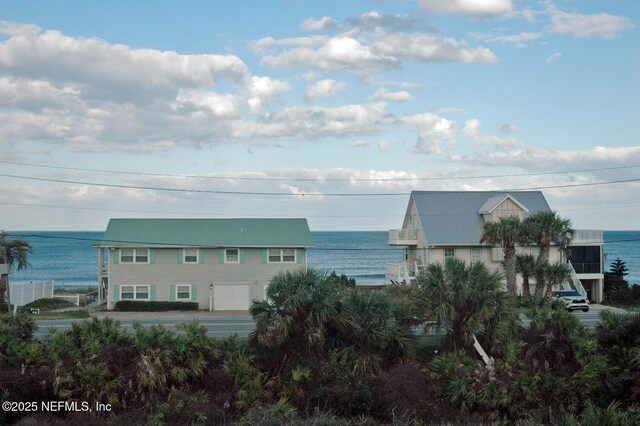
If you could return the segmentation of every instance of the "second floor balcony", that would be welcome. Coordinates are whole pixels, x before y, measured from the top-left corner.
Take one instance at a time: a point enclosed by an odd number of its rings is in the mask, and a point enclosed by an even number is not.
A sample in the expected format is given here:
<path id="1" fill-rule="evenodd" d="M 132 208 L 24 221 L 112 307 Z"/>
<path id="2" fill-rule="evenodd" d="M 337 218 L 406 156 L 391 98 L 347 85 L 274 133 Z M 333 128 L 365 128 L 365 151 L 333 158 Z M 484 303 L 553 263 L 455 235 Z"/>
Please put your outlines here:
<path id="1" fill-rule="evenodd" d="M 604 243 L 603 234 L 603 230 L 593 229 L 577 229 L 573 237 L 572 242 L 575 243 Z"/>
<path id="2" fill-rule="evenodd" d="M 389 245 L 413 246 L 417 245 L 418 235 L 418 230 L 412 229 L 393 229 L 389 231 Z"/>

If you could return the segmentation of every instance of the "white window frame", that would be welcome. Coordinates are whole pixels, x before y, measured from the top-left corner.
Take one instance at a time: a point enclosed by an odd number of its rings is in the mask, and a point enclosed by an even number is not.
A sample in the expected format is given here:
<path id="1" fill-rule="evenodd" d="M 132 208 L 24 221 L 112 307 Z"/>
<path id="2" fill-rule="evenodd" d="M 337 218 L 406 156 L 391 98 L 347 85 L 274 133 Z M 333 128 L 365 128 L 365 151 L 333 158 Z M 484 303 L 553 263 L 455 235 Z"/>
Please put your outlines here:
<path id="1" fill-rule="evenodd" d="M 120 263 L 127 264 L 150 264 L 150 249 L 136 249 L 124 248 L 120 250 L 119 255 L 119 259 Z M 132 259 L 131 261 L 127 261 L 123 260 L 125 250 L 126 251 L 131 251 L 131 256 L 127 255 L 126 257 L 131 257 Z M 143 255 L 137 252 L 146 252 L 146 261 L 142 262 L 137 260 L 138 257 Z"/>
<path id="2" fill-rule="evenodd" d="M 455 248 L 449 247 L 445 248 L 444 249 L 444 258 L 445 260 L 448 258 L 454 258 L 456 257 Z M 450 254 L 447 253 L 449 252 Z"/>
<path id="3" fill-rule="evenodd" d="M 183 263 L 186 264 L 198 264 L 199 262 L 199 249 L 195 248 L 187 248 L 183 249 Z M 195 251 L 195 261 L 188 261 L 187 259 L 188 255 L 187 252 L 190 251 Z M 188 256 L 192 256 L 194 255 L 190 255 Z"/>
<path id="4" fill-rule="evenodd" d="M 238 248 L 227 248 L 226 250 L 225 248 L 224 259 L 224 263 L 235 264 L 241 263 L 240 262 L 240 249 Z M 236 251 L 236 254 L 234 255 L 229 254 L 229 251 L 233 251 L 232 250 Z M 233 259 L 229 257 L 231 256 L 235 256 L 235 260 L 231 260 Z"/>
<path id="5" fill-rule="evenodd" d="M 491 250 L 491 261 L 494 262 L 503 262 L 504 260 L 504 250 L 503 248 L 498 246 L 499 247 L 492 247 Z"/>
<path id="6" fill-rule="evenodd" d="M 192 286 L 188 284 L 177 284 L 175 287 L 175 300 L 178 301 L 182 301 L 186 300 L 190 301 L 192 297 Z M 187 298 L 179 297 L 180 293 L 184 293 L 184 291 L 180 291 L 180 287 L 187 287 L 188 289 L 188 296 Z"/>
<path id="7" fill-rule="evenodd" d="M 482 262 L 482 249 L 478 247 L 474 247 L 470 249 L 470 256 L 471 262 Z"/>
<path id="8" fill-rule="evenodd" d="M 131 300 L 135 301 L 137 300 L 146 301 L 150 301 L 151 294 L 150 293 L 150 285 L 120 285 L 120 300 Z M 123 298 L 124 288 L 132 288 L 132 293 L 133 297 L 131 298 Z M 146 291 L 147 297 L 145 298 L 138 297 L 138 288 L 143 288 L 141 287 L 146 287 Z"/>
<path id="9" fill-rule="evenodd" d="M 297 263 L 297 251 L 295 248 L 277 249 L 272 248 L 267 250 L 267 263 L 287 263 L 292 264 Z M 293 251 L 293 260 L 285 260 L 285 251 Z M 271 258 L 277 256 L 279 260 L 271 260 Z M 286 257 L 291 257 L 291 254 L 287 254 Z"/>
<path id="10" fill-rule="evenodd" d="M 536 259 L 539 257 L 540 252 L 540 248 L 537 246 L 532 246 L 530 250 L 531 255 Z"/>

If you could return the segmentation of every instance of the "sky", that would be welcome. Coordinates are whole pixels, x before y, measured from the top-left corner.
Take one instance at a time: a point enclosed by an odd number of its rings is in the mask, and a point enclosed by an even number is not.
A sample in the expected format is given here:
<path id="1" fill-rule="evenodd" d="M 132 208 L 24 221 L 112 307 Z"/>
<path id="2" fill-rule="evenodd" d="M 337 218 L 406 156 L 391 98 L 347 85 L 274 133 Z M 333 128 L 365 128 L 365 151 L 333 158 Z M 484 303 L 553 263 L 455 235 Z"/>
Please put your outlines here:
<path id="1" fill-rule="evenodd" d="M 1 0 L 0 13 L 0 230 L 104 230 L 111 217 L 305 217 L 312 231 L 343 230 L 384 230 L 400 228 L 411 190 L 542 190 L 551 207 L 581 229 L 640 230 L 640 9 L 635 1 L 588 0 L 542 1 L 515 0 L 313 1 L 49 1 Z"/>

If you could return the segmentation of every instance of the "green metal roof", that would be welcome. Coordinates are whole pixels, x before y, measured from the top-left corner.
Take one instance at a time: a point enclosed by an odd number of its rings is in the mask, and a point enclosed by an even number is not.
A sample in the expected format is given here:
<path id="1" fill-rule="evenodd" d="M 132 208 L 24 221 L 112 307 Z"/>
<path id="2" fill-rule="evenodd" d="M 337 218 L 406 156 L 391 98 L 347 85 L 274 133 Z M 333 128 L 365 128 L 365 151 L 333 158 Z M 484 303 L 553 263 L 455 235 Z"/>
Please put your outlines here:
<path id="1" fill-rule="evenodd" d="M 93 246 L 104 247 L 155 247 L 178 246 L 229 247 L 308 247 L 313 245 L 311 234 L 306 219 L 111 219 L 102 240 L 96 241 Z"/>

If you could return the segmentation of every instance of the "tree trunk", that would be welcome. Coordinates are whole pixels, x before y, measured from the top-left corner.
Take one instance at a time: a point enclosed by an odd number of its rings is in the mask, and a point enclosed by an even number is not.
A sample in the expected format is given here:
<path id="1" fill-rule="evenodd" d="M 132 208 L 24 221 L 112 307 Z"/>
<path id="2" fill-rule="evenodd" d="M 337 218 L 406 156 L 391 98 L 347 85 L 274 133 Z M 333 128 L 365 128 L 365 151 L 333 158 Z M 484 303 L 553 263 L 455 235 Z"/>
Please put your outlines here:
<path id="1" fill-rule="evenodd" d="M 503 267 L 504 267 L 507 284 L 507 290 L 509 295 L 514 299 L 516 298 L 516 289 L 517 285 L 516 283 L 517 275 L 515 257 L 515 247 L 504 247 L 504 262 Z"/>
<path id="2" fill-rule="evenodd" d="M 536 261 L 536 275 L 535 273 L 536 280 L 535 299 L 539 302 L 543 302 L 543 296 L 545 292 L 545 282 L 543 268 L 540 268 L 542 264 L 548 263 L 549 255 L 549 246 L 541 246 L 538 258 Z"/>
<path id="3" fill-rule="evenodd" d="M 6 310 L 10 311 L 10 306 L 8 303 L 9 299 L 8 276 L 7 274 L 0 274 L 0 312 Z M 5 303 L 5 295 L 7 301 Z"/>
<path id="4" fill-rule="evenodd" d="M 529 275 L 525 274 L 523 274 L 523 298 L 527 299 L 531 299 L 530 286 L 529 279 Z"/>
<path id="5" fill-rule="evenodd" d="M 544 295 L 543 306 L 545 307 L 549 307 L 551 306 L 553 290 L 553 283 L 548 283 L 546 287 L 546 290 Z"/>

